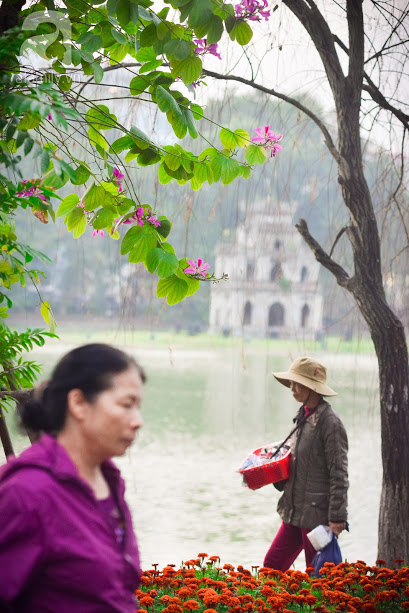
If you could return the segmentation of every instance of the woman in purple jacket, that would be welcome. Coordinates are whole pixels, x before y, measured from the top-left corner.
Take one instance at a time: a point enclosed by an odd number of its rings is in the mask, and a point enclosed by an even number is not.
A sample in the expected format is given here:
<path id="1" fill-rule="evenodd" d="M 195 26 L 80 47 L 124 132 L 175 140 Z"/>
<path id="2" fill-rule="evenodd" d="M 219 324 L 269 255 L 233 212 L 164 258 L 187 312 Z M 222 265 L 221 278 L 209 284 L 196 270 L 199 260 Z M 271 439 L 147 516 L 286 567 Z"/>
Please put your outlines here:
<path id="1" fill-rule="evenodd" d="M 0 611 L 10 613 L 135 613 L 137 606 L 135 591 L 139 584 L 141 574 L 138 549 L 129 510 L 124 499 L 124 482 L 110 458 L 122 455 L 132 443 L 142 423 L 140 407 L 145 377 L 144 371 L 133 359 L 115 348 L 101 344 L 90 344 L 75 349 L 61 359 L 39 397 L 25 406 L 22 416 L 23 425 L 32 431 L 42 433 L 40 440 L 0 470 Z"/>

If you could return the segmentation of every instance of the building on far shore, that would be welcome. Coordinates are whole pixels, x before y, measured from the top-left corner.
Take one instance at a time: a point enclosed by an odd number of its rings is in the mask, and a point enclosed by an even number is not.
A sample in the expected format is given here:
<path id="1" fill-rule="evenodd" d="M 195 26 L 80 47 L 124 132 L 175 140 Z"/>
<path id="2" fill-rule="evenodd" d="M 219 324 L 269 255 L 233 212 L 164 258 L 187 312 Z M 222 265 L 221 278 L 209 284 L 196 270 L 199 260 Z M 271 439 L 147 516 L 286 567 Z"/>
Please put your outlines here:
<path id="1" fill-rule="evenodd" d="M 237 228 L 234 239 L 227 237 L 216 246 L 216 277 L 228 272 L 229 280 L 211 285 L 209 333 L 214 334 L 231 334 L 236 336 L 288 338 L 292 337 L 317 338 L 322 332 L 323 298 L 319 283 L 320 266 L 294 226 L 292 209 L 288 204 L 275 205 L 263 202 L 259 204 L 246 218 L 243 224 Z"/>

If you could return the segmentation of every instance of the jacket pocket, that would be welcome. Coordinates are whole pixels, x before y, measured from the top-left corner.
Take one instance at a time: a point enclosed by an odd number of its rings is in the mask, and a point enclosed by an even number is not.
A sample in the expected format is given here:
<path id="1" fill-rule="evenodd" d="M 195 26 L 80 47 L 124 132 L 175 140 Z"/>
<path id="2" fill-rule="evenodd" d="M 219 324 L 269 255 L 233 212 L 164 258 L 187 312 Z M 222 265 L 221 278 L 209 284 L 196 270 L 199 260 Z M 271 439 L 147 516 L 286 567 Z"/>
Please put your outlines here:
<path id="1" fill-rule="evenodd" d="M 325 493 L 310 493 L 306 492 L 305 499 L 306 506 L 310 506 L 320 511 L 328 509 L 329 503 L 329 494 Z"/>

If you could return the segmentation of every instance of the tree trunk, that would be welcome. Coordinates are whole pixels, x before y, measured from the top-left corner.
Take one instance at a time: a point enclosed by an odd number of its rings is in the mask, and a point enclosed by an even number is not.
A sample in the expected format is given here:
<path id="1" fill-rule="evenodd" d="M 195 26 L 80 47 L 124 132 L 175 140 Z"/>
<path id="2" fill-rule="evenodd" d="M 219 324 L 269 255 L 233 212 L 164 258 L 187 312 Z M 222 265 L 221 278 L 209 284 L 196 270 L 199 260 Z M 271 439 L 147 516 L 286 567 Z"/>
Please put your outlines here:
<path id="1" fill-rule="evenodd" d="M 334 155 L 338 165 L 338 174 L 343 196 L 350 218 L 347 234 L 352 245 L 354 264 L 354 274 L 352 278 L 324 252 L 309 234 L 305 222 L 298 227 L 319 261 L 335 275 L 339 284 L 352 293 L 368 325 L 375 348 L 379 367 L 383 477 L 379 521 L 378 557 L 385 560 L 388 566 L 393 566 L 395 558 L 401 558 L 409 562 L 409 408 L 408 399 L 409 372 L 407 347 L 403 325 L 387 305 L 382 278 L 380 239 L 370 192 L 364 175 L 360 137 L 360 114 L 364 69 L 364 30 L 361 0 L 350 0 L 346 2 L 349 37 L 349 64 L 348 73 L 345 77 L 337 59 L 332 35 L 323 17 L 312 0 L 282 0 L 299 19 L 310 35 L 321 57 L 334 98 L 338 122 L 338 155 Z"/>

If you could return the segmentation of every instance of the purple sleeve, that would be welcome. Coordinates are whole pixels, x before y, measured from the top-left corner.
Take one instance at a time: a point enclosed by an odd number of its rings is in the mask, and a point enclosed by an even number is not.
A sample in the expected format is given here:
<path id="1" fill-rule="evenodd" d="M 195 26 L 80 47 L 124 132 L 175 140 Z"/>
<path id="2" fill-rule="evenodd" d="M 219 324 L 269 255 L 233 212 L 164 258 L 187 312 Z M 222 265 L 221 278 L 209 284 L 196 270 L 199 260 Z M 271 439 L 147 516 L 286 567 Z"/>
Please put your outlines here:
<path id="1" fill-rule="evenodd" d="M 24 494 L 19 487 L 10 482 L 0 485 L 0 611 L 7 613 L 13 611 L 13 602 L 21 593 L 31 578 L 39 569 L 40 559 L 44 551 L 41 525 L 36 510 L 28 508 L 23 499 Z"/>

